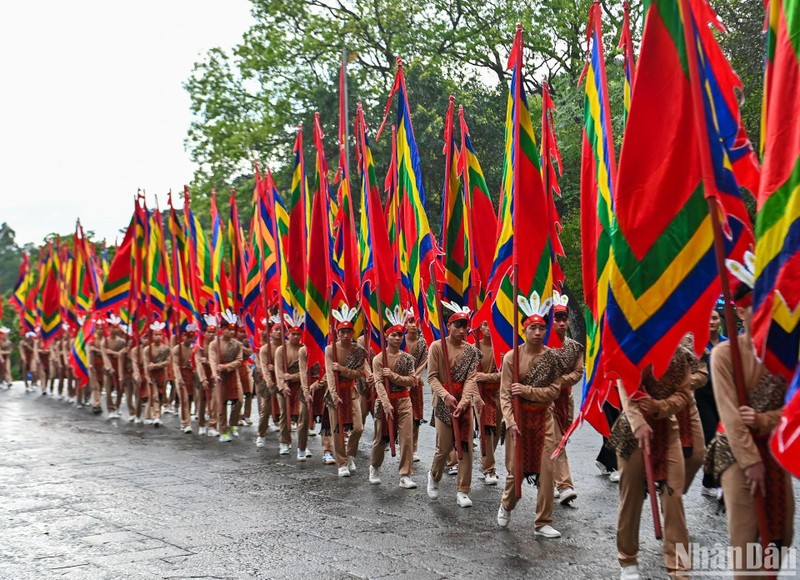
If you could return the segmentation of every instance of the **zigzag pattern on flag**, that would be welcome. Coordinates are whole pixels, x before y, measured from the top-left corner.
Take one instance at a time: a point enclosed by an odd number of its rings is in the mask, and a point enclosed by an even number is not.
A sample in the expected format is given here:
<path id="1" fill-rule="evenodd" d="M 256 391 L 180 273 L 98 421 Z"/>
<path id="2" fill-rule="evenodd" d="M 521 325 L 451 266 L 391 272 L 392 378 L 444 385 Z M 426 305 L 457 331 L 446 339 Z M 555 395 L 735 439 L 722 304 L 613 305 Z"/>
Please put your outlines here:
<path id="1" fill-rule="evenodd" d="M 704 2 L 692 0 L 690 15 L 681 14 L 678 4 L 669 0 L 654 0 L 648 8 L 628 121 L 621 154 L 614 201 L 615 215 L 611 236 L 610 287 L 603 338 L 606 372 L 620 377 L 630 392 L 638 388 L 641 371 L 651 363 L 656 377 L 662 375 L 682 337 L 692 331 L 696 345 L 706 344 L 709 332 L 707 318 L 721 290 L 714 250 L 714 234 L 706 197 L 713 198 L 728 234 L 724 238 L 726 256 L 739 258 L 752 239 L 746 210 L 738 192 L 736 168 L 747 181 L 751 152 L 732 96 L 735 78 L 706 25 L 710 15 Z M 704 176 L 700 156 L 706 151 L 714 174 Z M 702 103 L 693 104 L 692 82 L 699 83 Z M 691 79 L 689 58 L 695 58 L 700 79 Z M 686 33 L 692 34 L 693 53 L 687 53 Z M 700 30 L 693 24 L 696 13 L 703 18 Z M 697 122 L 696 113 L 706 117 Z M 705 128 L 699 136 L 697 126 Z"/>
<path id="2" fill-rule="evenodd" d="M 322 142 L 322 132 L 319 113 L 315 113 L 314 126 L 314 141 L 316 156 L 313 200 L 309 241 L 309 263 L 315 266 L 308 271 L 304 304 L 306 313 L 304 335 L 304 343 L 307 350 L 309 367 L 317 363 L 324 365 L 325 353 L 330 328 L 331 270 L 332 255 L 330 246 L 329 215 L 328 206 L 329 188 L 327 176 L 328 169 Z"/>
<path id="3" fill-rule="evenodd" d="M 752 331 L 757 352 L 771 371 L 790 379 L 798 362 L 800 346 L 800 90 L 800 8 L 796 2 L 771 0 L 768 9 L 767 61 L 762 119 L 763 170 L 758 199 L 755 253 L 756 257 Z"/>
<path id="4" fill-rule="evenodd" d="M 136 233 L 136 218 L 138 210 L 133 215 L 124 237 L 109 267 L 109 272 L 105 279 L 95 300 L 94 310 L 102 314 L 120 306 L 123 302 L 127 301 L 131 293 L 132 283 L 132 266 L 134 258 L 133 246 Z"/>
<path id="5" fill-rule="evenodd" d="M 282 291 L 289 306 L 285 312 L 294 312 L 299 316 L 305 312 L 305 301 L 304 294 L 306 285 L 307 257 L 307 242 L 308 214 L 306 206 L 308 197 L 303 151 L 302 128 L 299 126 L 294 147 L 294 154 L 291 190 L 286 209 L 288 213 L 286 223 L 280 223 L 281 230 L 286 235 L 284 247 L 287 253 L 286 265 L 287 269 L 287 283 L 282 285 Z"/>
<path id="6" fill-rule="evenodd" d="M 392 308 L 399 303 L 399 293 L 397 287 L 397 273 L 393 268 L 393 255 L 390 245 L 386 222 L 382 210 L 377 179 L 362 108 L 359 103 L 356 115 L 356 135 L 358 168 L 361 175 L 361 207 L 359 237 L 360 276 L 362 281 L 361 296 L 361 307 L 366 316 L 370 332 L 370 346 L 375 353 L 380 351 L 383 316 L 380 306 Z"/>
<path id="7" fill-rule="evenodd" d="M 89 361 L 87 345 L 87 338 L 93 336 L 94 332 L 94 317 L 89 316 L 79 328 L 73 341 L 70 351 L 70 363 L 72 367 L 77 381 L 78 387 L 85 387 L 89 381 Z"/>
<path id="8" fill-rule="evenodd" d="M 585 374 L 580 411 L 575 421 L 565 435 L 565 440 L 584 419 L 601 433 L 608 436 L 610 428 L 601 407 L 611 393 L 617 392 L 610 388 L 612 383 L 603 378 L 602 363 L 602 331 L 607 303 L 611 243 L 610 239 L 613 216 L 613 186 L 616 176 L 616 163 L 603 49 L 600 5 L 595 3 L 590 9 L 586 36 L 591 50 L 581 78 L 585 80 L 584 115 L 581 167 L 581 230 L 582 264 L 586 330 Z"/>
<path id="9" fill-rule="evenodd" d="M 162 321 L 166 321 L 166 315 L 170 290 L 167 272 L 169 268 L 165 247 L 163 231 L 163 225 L 160 210 L 157 208 L 150 213 L 148 224 L 147 259 L 147 268 L 148 274 L 146 292 L 149 303 L 150 312 Z"/>
<path id="10" fill-rule="evenodd" d="M 187 234 L 189 245 L 189 287 L 193 289 L 197 308 L 199 312 L 207 312 L 211 310 L 209 304 L 213 301 L 214 293 L 211 250 L 208 240 L 199 220 L 193 213 L 191 209 L 188 188 L 184 189 L 184 227 Z"/>
<path id="11" fill-rule="evenodd" d="M 28 253 L 23 253 L 20 264 L 19 273 L 11 294 L 9 298 L 9 302 L 20 314 L 24 311 L 25 303 L 29 285 L 29 281 L 30 259 Z"/>
<path id="12" fill-rule="evenodd" d="M 550 296 L 553 288 L 553 274 L 546 193 L 543 187 L 540 160 L 524 86 L 522 66 L 523 37 L 522 28 L 518 25 L 507 68 L 512 69 L 512 75 L 507 110 L 505 133 L 505 153 L 501 191 L 501 208 L 498 218 L 497 239 L 489 289 L 492 298 L 485 301 L 474 322 L 478 324 L 489 319 L 495 358 L 499 366 L 505 353 L 512 349 L 515 332 L 522 337 L 520 320 L 514 320 L 514 286 L 511 278 L 513 266 L 518 266 L 518 294 L 527 296 L 536 290 L 540 296 Z"/>
<path id="13" fill-rule="evenodd" d="M 462 180 L 467 207 L 469 235 L 471 243 L 470 253 L 471 259 L 470 271 L 472 292 L 470 308 L 476 310 L 480 308 L 485 297 L 491 271 L 495 242 L 495 232 L 497 216 L 485 178 L 470 138 L 469 131 L 465 118 L 463 107 L 459 105 L 459 116 L 461 135 L 461 146 L 459 156 L 459 173 Z"/>
<path id="14" fill-rule="evenodd" d="M 174 294 L 177 299 L 177 320 L 179 328 L 184 328 L 188 323 L 193 323 L 199 326 L 200 318 L 194 300 L 194 296 L 191 288 L 188 284 L 189 274 L 188 243 L 186 233 L 172 203 L 171 194 L 168 200 L 170 214 L 169 223 L 169 229 L 171 233 L 173 254 L 172 265 L 172 286 Z"/>
<path id="15" fill-rule="evenodd" d="M 59 278 L 59 262 L 57 249 L 49 245 L 42 277 L 41 336 L 45 345 L 50 344 L 60 329 L 61 321 L 61 294 Z"/>

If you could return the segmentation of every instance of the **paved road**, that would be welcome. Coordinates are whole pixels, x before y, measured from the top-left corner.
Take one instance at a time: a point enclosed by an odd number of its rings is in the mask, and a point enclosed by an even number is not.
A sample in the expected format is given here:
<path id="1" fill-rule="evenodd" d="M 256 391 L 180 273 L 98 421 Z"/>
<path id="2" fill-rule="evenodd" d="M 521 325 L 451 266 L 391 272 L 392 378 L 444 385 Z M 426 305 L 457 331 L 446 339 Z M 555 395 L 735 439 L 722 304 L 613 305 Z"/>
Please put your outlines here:
<path id="1" fill-rule="evenodd" d="M 254 447 L 255 428 L 242 428 L 242 437 L 229 444 L 179 432 L 177 418 L 170 414 L 161 430 L 102 418 L 53 398 L 26 393 L 19 383 L 0 395 L 0 578 L 414 578 L 564 578 L 618 578 L 614 537 L 617 487 L 596 471 L 594 460 L 601 438 L 587 426 L 578 432 L 568 448 L 578 496 L 574 509 L 555 505 L 554 526 L 564 534 L 561 540 L 540 540 L 533 535 L 535 489 L 526 485 L 508 530 L 498 530 L 495 519 L 502 487 L 484 487 L 475 470 L 471 510 L 456 507 L 454 478 L 444 476 L 439 501 L 428 500 L 424 489 L 425 475 L 433 454 L 434 430 L 424 425 L 420 443 L 422 459 L 415 477 L 421 487 L 411 491 L 397 488 L 396 460 L 387 458 L 380 487 L 366 482 L 371 425 L 366 426 L 355 478 L 339 479 L 334 466 L 322 466 L 319 437 L 309 439 L 314 458 L 303 465 L 277 453 L 277 435 L 270 434 L 267 448 Z M 686 500 L 691 539 L 710 546 L 724 540 L 725 516 L 716 514 L 716 502 L 700 496 L 698 481 Z M 647 507 L 643 517 L 641 567 L 646 577 L 662 577 L 660 545 L 652 538 Z"/>

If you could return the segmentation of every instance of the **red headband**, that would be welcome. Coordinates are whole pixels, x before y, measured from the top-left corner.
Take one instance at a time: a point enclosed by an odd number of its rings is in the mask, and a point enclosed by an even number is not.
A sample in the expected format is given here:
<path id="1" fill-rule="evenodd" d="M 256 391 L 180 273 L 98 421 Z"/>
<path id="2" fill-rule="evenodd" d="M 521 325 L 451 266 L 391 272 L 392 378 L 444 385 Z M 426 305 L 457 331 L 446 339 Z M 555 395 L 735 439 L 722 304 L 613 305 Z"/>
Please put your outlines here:
<path id="1" fill-rule="evenodd" d="M 448 324 L 451 323 L 461 320 L 469 321 L 469 314 L 464 312 L 459 312 L 457 313 L 453 313 L 448 320 Z"/>
<path id="2" fill-rule="evenodd" d="M 405 327 L 402 325 L 398 324 L 387 328 L 384 334 L 387 336 L 394 333 L 398 333 L 403 334 L 405 331 Z"/>
<path id="3" fill-rule="evenodd" d="M 565 305 L 559 304 L 558 304 L 554 306 L 553 310 L 554 314 L 561 313 L 568 313 L 568 309 Z"/>
<path id="4" fill-rule="evenodd" d="M 534 314 L 526 318 L 523 322 L 523 329 L 535 324 L 538 325 L 546 326 L 546 322 L 544 318 L 539 314 Z"/>
<path id="5" fill-rule="evenodd" d="M 353 329 L 353 323 L 350 321 L 345 320 L 338 323 L 336 328 L 337 332 L 344 329 Z"/>

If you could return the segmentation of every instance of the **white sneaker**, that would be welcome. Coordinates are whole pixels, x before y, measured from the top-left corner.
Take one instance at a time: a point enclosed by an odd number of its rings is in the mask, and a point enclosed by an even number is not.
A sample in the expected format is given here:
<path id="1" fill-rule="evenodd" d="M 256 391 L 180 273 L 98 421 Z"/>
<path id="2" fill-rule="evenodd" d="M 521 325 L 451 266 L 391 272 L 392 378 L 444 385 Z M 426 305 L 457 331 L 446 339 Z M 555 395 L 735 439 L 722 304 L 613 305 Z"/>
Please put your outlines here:
<path id="1" fill-rule="evenodd" d="M 619 483 L 621 474 L 618 470 L 614 470 L 609 476 L 609 481 L 613 483 Z"/>
<path id="2" fill-rule="evenodd" d="M 545 525 L 535 530 L 535 536 L 539 537 L 550 538 L 561 538 L 561 533 L 548 525 Z"/>
<path id="3" fill-rule="evenodd" d="M 559 499 L 561 494 L 557 488 L 555 488 L 554 491 L 554 496 L 553 494 L 554 499 Z"/>
<path id="4" fill-rule="evenodd" d="M 369 468 L 369 473 L 368 480 L 370 484 L 381 484 L 380 473 L 380 469 L 370 465 Z"/>
<path id="5" fill-rule="evenodd" d="M 133 419 L 133 423 L 136 425 L 142 424 L 142 419 L 138 417 L 134 417 Z"/>
<path id="6" fill-rule="evenodd" d="M 608 470 L 608 468 L 601 462 L 596 460 L 595 464 L 598 469 L 599 470 L 601 475 L 610 475 L 612 472 Z"/>
<path id="7" fill-rule="evenodd" d="M 292 422 L 291 425 L 291 430 L 292 432 L 296 432 L 297 430 L 297 424 L 296 422 Z"/>
<path id="8" fill-rule="evenodd" d="M 487 473 L 489 474 L 485 474 L 484 481 L 484 485 L 489 486 L 496 486 L 498 482 L 498 478 L 496 474 L 492 473 Z"/>
<path id="9" fill-rule="evenodd" d="M 156 428 L 160 427 L 162 424 L 160 418 L 153 420 L 153 427 Z"/>
<path id="10" fill-rule="evenodd" d="M 128 422 L 130 423 L 134 423 L 136 422 L 136 418 L 135 416 L 131 416 L 128 418 Z"/>
<path id="11" fill-rule="evenodd" d="M 711 497 L 716 499 L 717 495 L 717 489 L 715 488 L 711 488 L 703 486 L 701 489 L 701 494 L 705 496 Z"/>
<path id="12" fill-rule="evenodd" d="M 306 461 L 306 455 L 304 450 L 298 449 L 297 448 L 296 459 L 298 461 L 302 461 L 302 462 Z"/>
<path id="13" fill-rule="evenodd" d="M 263 437 L 258 436 L 256 440 L 256 446 L 260 448 L 261 448 L 265 447 L 266 441 L 267 440 Z"/>
<path id="14" fill-rule="evenodd" d="M 281 443 L 279 447 L 279 454 L 282 455 L 288 455 L 290 452 L 290 446 L 289 444 Z"/>
<path id="15" fill-rule="evenodd" d="M 510 512 L 500 505 L 497 515 L 497 521 L 498 525 L 502 528 L 506 528 L 509 524 L 510 520 Z"/>
<path id="16" fill-rule="evenodd" d="M 305 449 L 305 457 L 308 458 L 312 458 L 312 453 L 309 449 Z"/>
<path id="17" fill-rule="evenodd" d="M 354 459 L 356 459 L 352 456 L 348 456 L 347 461 L 347 467 L 351 474 L 356 472 L 356 465 Z"/>
<path id="18" fill-rule="evenodd" d="M 117 411 L 109 413 L 107 418 L 110 420 L 118 419 L 122 417 L 121 416 Z"/>
<path id="19" fill-rule="evenodd" d="M 309 429 L 308 432 L 308 436 L 317 436 L 317 431 L 314 429 Z"/>
<path id="20" fill-rule="evenodd" d="M 457 505 L 463 508 L 472 507 L 473 503 L 467 494 L 462 492 L 457 492 L 456 497 Z"/>
<path id="21" fill-rule="evenodd" d="M 338 476 L 341 477 L 350 477 L 351 475 L 350 471 L 349 470 L 346 466 L 343 466 L 338 469 Z"/>
<path id="22" fill-rule="evenodd" d="M 198 435 L 207 435 L 208 431 L 208 428 L 205 426 L 198 428 Z"/>
<path id="23" fill-rule="evenodd" d="M 560 501 L 561 505 L 565 506 L 567 505 L 571 505 L 571 502 L 577 498 L 577 494 L 573 488 L 566 488 L 560 495 Z"/>
<path id="24" fill-rule="evenodd" d="M 421 460 L 419 454 L 415 452 L 413 455 L 413 462 L 418 462 Z"/>
<path id="25" fill-rule="evenodd" d="M 268 427 L 268 432 L 275 433 L 273 432 L 277 432 L 280 430 L 278 426 L 274 424 L 270 424 Z"/>
<path id="26" fill-rule="evenodd" d="M 328 451 L 327 451 L 323 453 L 322 461 L 323 459 L 323 464 L 328 465 L 332 465 L 336 463 L 335 459 L 332 453 Z"/>
<path id="27" fill-rule="evenodd" d="M 145 419 L 143 422 L 144 425 L 151 425 L 155 422 L 151 419 Z"/>
<path id="28" fill-rule="evenodd" d="M 622 566 L 621 571 L 620 580 L 640 580 L 641 577 L 638 569 L 638 565 L 634 564 L 635 565 Z"/>
<path id="29" fill-rule="evenodd" d="M 214 428 L 209 428 L 207 432 L 207 436 L 212 437 L 218 437 L 220 434 L 218 430 Z"/>
<path id="30" fill-rule="evenodd" d="M 240 435 L 237 427 L 230 427 L 229 432 L 229 434 L 233 436 L 234 437 L 238 438 Z"/>
<path id="31" fill-rule="evenodd" d="M 182 428 L 182 432 L 185 434 L 192 434 L 192 429 L 191 425 L 187 425 Z"/>
<path id="32" fill-rule="evenodd" d="M 415 489 L 419 486 L 408 476 L 400 476 L 399 487 L 406 489 Z"/>
<path id="33" fill-rule="evenodd" d="M 227 433 L 223 433 L 219 438 L 219 441 L 222 442 L 231 442 L 232 440 L 231 436 Z"/>
<path id="34" fill-rule="evenodd" d="M 428 472 L 427 487 L 427 492 L 428 496 L 432 499 L 437 499 L 439 495 L 439 484 L 433 478 L 430 472 Z"/>
<path id="35" fill-rule="evenodd" d="M 456 466 L 449 467 L 447 471 L 448 475 L 457 475 L 458 471 L 458 465 L 454 465 Z"/>

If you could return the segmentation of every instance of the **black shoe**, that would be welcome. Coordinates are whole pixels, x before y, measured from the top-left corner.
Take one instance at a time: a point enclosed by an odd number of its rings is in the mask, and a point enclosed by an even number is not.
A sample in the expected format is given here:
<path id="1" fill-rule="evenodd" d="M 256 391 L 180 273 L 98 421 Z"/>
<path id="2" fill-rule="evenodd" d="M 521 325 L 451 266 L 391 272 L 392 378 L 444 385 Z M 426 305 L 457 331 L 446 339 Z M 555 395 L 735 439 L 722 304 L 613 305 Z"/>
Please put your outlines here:
<path id="1" fill-rule="evenodd" d="M 96 415 L 102 414 L 102 407 L 98 407 L 100 406 L 96 407 L 93 407 L 92 412 Z"/>

